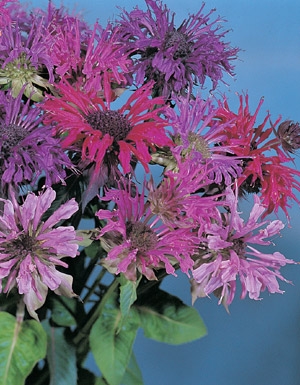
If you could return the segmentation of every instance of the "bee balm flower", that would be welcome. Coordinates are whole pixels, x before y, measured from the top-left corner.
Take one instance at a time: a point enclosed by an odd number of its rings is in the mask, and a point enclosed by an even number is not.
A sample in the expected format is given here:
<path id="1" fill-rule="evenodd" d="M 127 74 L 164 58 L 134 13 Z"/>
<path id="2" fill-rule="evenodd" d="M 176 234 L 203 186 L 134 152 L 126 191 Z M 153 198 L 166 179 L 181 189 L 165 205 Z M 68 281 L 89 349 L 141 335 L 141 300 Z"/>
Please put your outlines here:
<path id="1" fill-rule="evenodd" d="M 71 297 L 75 296 L 72 287 L 72 277 L 57 270 L 56 266 L 68 267 L 67 263 L 61 260 L 65 257 L 74 258 L 77 254 L 76 232 L 72 226 L 63 226 L 53 227 L 61 220 L 70 218 L 78 209 L 78 204 L 73 199 L 63 204 L 44 222 L 41 218 L 49 208 L 56 197 L 56 193 L 51 187 L 38 196 L 30 192 L 22 205 L 18 204 L 14 196 L 9 200 L 0 199 L 3 208 L 0 217 L 0 291 L 7 293 L 15 287 L 22 296 L 29 313 L 33 318 L 38 319 L 36 311 L 44 304 L 49 289 L 60 295 Z"/>

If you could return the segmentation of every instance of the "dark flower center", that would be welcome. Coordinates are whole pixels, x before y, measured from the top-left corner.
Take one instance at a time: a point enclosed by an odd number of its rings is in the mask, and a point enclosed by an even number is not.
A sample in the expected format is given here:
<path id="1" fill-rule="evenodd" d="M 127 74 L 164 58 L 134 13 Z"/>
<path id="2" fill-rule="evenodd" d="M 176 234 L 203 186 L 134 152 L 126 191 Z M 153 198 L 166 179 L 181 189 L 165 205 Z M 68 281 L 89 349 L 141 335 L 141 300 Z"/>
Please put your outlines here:
<path id="1" fill-rule="evenodd" d="M 173 52 L 173 57 L 175 60 L 179 58 L 183 59 L 187 57 L 191 52 L 191 47 L 192 43 L 188 41 L 188 36 L 185 34 L 177 30 L 173 30 L 175 31 L 169 32 L 167 33 L 165 37 L 164 44 L 164 49 L 166 50 L 172 47 L 176 48 L 174 54 Z"/>
<path id="2" fill-rule="evenodd" d="M 126 236 L 130 239 L 132 248 L 137 249 L 141 252 L 146 252 L 154 248 L 157 244 L 157 236 L 150 227 L 140 222 L 129 222 L 126 226 Z"/>
<path id="3" fill-rule="evenodd" d="M 245 242 L 242 239 L 238 238 L 240 239 L 236 239 L 232 240 L 233 245 L 232 247 L 234 251 L 235 251 L 239 258 L 245 258 L 245 250 L 246 246 Z"/>
<path id="4" fill-rule="evenodd" d="M 12 148 L 19 144 L 27 135 L 28 131 L 23 127 L 13 124 L 5 125 L 5 124 L 0 127 L 1 130 L 0 135 L 1 157 L 8 158 L 11 154 L 11 152 Z"/>
<path id="5" fill-rule="evenodd" d="M 34 237 L 30 236 L 31 235 L 24 233 L 26 234 L 22 234 L 17 238 L 9 242 L 5 247 L 5 253 L 9 254 L 11 259 L 11 257 L 15 257 L 17 256 L 20 261 L 25 258 L 28 254 L 32 254 L 36 249 L 37 251 L 37 243 Z"/>
<path id="6" fill-rule="evenodd" d="M 93 129 L 101 131 L 104 134 L 108 134 L 114 138 L 115 142 L 125 139 L 129 132 L 131 131 L 132 127 L 128 119 L 117 111 L 112 111 L 99 111 L 93 112 L 86 116 L 86 121 L 91 125 Z"/>
<path id="7" fill-rule="evenodd" d="M 261 182 L 260 178 L 256 178 L 254 182 L 253 181 L 253 175 L 251 174 L 244 180 L 240 187 L 239 191 L 239 195 L 242 196 L 246 193 L 251 194 L 251 193 L 255 193 L 256 194 L 260 192 L 262 185 L 261 187 Z"/>

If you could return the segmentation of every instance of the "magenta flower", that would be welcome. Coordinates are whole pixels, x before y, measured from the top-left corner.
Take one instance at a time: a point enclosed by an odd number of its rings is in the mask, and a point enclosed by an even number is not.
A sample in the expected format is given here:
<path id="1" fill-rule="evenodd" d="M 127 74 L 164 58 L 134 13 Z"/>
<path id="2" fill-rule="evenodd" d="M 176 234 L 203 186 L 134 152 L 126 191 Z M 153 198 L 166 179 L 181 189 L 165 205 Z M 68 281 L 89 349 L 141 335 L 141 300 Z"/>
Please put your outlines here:
<path id="1" fill-rule="evenodd" d="M 137 271 L 151 281 L 156 279 L 155 270 L 166 269 L 167 274 L 171 274 L 175 275 L 175 268 L 179 266 L 182 271 L 187 274 L 193 265 L 193 261 L 191 257 L 195 250 L 197 239 L 192 233 L 190 228 L 178 228 L 172 230 L 165 225 L 159 222 L 161 219 L 152 212 L 148 202 L 145 203 L 144 191 L 140 194 L 132 192 L 127 185 L 124 190 L 109 190 L 105 196 L 105 200 L 116 202 L 117 208 L 112 211 L 106 210 L 99 210 L 96 214 L 100 220 L 106 219 L 107 223 L 102 229 L 99 236 L 103 246 L 108 252 L 107 257 L 101 261 L 103 265 L 108 271 L 114 274 L 122 273 L 129 279 L 135 281 L 137 278 Z"/>
<path id="2" fill-rule="evenodd" d="M 125 174 L 131 171 L 130 161 L 133 155 L 144 167 L 148 171 L 148 163 L 152 160 L 148 149 L 156 146 L 165 146 L 174 144 L 166 135 L 165 128 L 167 122 L 159 114 L 166 109 L 163 107 L 155 109 L 156 105 L 163 105 L 163 98 L 157 98 L 151 99 L 151 89 L 153 84 L 150 83 L 135 91 L 121 108 L 114 110 L 110 109 L 110 103 L 104 101 L 93 93 L 85 93 L 66 84 L 59 84 L 58 89 L 62 97 L 58 98 L 49 96 L 43 107 L 48 113 L 46 121 L 56 123 L 56 133 L 65 137 L 62 143 L 65 149 L 74 146 L 82 146 L 82 159 L 94 162 L 98 171 L 103 162 L 114 165 L 120 163 Z"/>
<path id="3" fill-rule="evenodd" d="M 149 191 L 147 198 L 150 203 L 151 211 L 156 215 L 170 228 L 184 227 L 202 230 L 205 223 L 210 222 L 215 218 L 218 218 L 218 207 L 220 203 L 218 201 L 219 195 L 203 197 L 201 192 L 205 192 L 210 181 L 209 176 L 209 164 L 201 163 L 191 157 L 181 160 L 178 156 L 177 161 L 177 171 L 165 171 L 163 179 L 156 188 L 152 177 L 147 184 Z"/>
<path id="4" fill-rule="evenodd" d="M 222 19 L 218 17 L 214 21 L 210 21 L 210 17 L 214 10 L 205 15 L 203 13 L 204 3 L 197 14 L 191 15 L 176 28 L 174 20 L 174 14 L 170 14 L 170 10 L 160 1 L 146 0 L 148 11 L 143 11 L 137 8 L 129 13 L 125 9 L 121 15 L 120 28 L 120 41 L 124 42 L 134 54 L 139 54 L 136 64 L 136 84 L 142 84 L 146 81 L 155 80 L 155 87 L 156 95 L 163 95 L 168 98 L 172 92 L 184 95 L 187 89 L 191 92 L 194 83 L 203 86 L 207 77 L 211 79 L 214 88 L 216 88 L 218 81 L 222 79 L 224 71 L 232 74 L 232 67 L 230 63 L 236 56 L 238 49 L 230 47 L 223 39 L 227 31 L 222 32 L 220 23 Z"/>
<path id="5" fill-rule="evenodd" d="M 70 15 L 64 7 L 55 8 L 50 1 L 46 12 L 39 10 L 39 15 L 42 19 L 46 29 L 53 37 L 53 45 L 51 50 L 49 53 L 54 66 L 55 66 L 55 73 L 61 77 L 65 76 L 72 79 L 71 74 L 77 78 L 78 74 L 82 68 L 87 48 L 88 42 L 92 33 L 88 25 L 77 16 Z"/>
<path id="6" fill-rule="evenodd" d="M 50 207 L 56 196 L 55 191 L 48 187 L 39 197 L 30 192 L 22 205 L 18 204 L 12 193 L 11 200 L 0 199 L 3 207 L 0 219 L 0 290 L 6 293 L 10 292 L 15 286 L 21 295 L 31 316 L 38 319 L 36 312 L 44 303 L 49 289 L 60 295 L 71 297 L 75 296 L 72 287 L 72 277 L 57 270 L 55 266 L 68 267 L 67 263 L 61 260 L 65 257 L 70 257 L 74 258 L 77 254 L 76 232 L 72 226 L 65 226 L 53 227 L 61 220 L 70 218 L 78 209 L 78 204 L 73 199 L 60 206 L 47 220 L 43 222 L 42 217 Z"/>
<path id="7" fill-rule="evenodd" d="M 19 1 L 17 0 L 1 0 L 0 9 L 0 31 L 2 34 L 2 28 L 12 23 L 11 13 L 11 9 L 14 9 L 15 5 L 16 4 L 7 4 L 10 3 L 16 3 Z"/>
<path id="8" fill-rule="evenodd" d="M 222 214 L 218 222 L 214 221 L 206 226 L 205 233 L 201 241 L 199 252 L 193 271 L 192 295 L 193 301 L 198 297 L 206 296 L 214 292 L 220 297 L 220 301 L 226 306 L 232 302 L 236 291 L 236 281 L 239 276 L 242 288 L 241 298 L 245 298 L 247 292 L 251 299 L 260 300 L 260 293 L 266 289 L 271 293 L 284 293 L 279 288 L 278 279 L 288 282 L 280 273 L 280 267 L 296 262 L 284 257 L 281 253 L 277 252 L 270 254 L 258 250 L 252 245 L 268 245 L 272 243 L 268 238 L 278 234 L 284 226 L 280 220 L 268 221 L 259 221 L 265 210 L 257 195 L 254 195 L 254 205 L 246 223 L 239 215 L 237 208 L 237 198 L 229 187 L 226 191 L 229 211 Z"/>
<path id="9" fill-rule="evenodd" d="M 29 98 L 25 104 L 22 100 L 22 91 L 15 100 L 10 93 L 5 93 L 0 91 L 0 175 L 1 181 L 0 185 L 2 193 L 6 190 L 6 187 L 10 184 L 17 188 L 18 185 L 25 184 L 29 184 L 33 185 L 43 173 L 45 180 L 45 184 L 48 186 L 61 181 L 66 177 L 65 167 L 72 166 L 71 162 L 60 146 L 60 140 L 56 139 L 51 136 L 52 126 L 40 125 L 43 118 L 42 113 L 38 105 L 32 107 Z"/>
<path id="10" fill-rule="evenodd" d="M 125 86 L 131 84 L 131 75 L 129 74 L 132 69 L 132 60 L 124 53 L 125 49 L 124 44 L 118 41 L 117 29 L 116 31 L 109 23 L 104 30 L 98 23 L 96 23 L 87 44 L 86 53 L 84 53 L 84 61 L 82 67 L 82 74 L 85 76 L 82 88 L 86 91 L 97 90 L 99 93 L 101 90 L 103 97 L 107 100 L 114 100 Z"/>

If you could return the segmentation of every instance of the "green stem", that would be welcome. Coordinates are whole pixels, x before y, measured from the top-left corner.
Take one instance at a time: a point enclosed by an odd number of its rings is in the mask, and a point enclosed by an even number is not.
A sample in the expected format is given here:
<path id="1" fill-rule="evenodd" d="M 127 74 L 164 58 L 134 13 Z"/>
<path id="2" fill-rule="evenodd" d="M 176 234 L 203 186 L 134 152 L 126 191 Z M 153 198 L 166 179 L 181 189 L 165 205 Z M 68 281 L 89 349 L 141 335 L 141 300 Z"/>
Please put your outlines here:
<path id="1" fill-rule="evenodd" d="M 107 300 L 109 299 L 110 295 L 114 292 L 117 287 L 119 283 L 117 279 L 115 279 L 110 286 L 107 291 L 104 295 L 100 302 L 95 305 L 87 315 L 86 319 L 88 319 L 83 324 L 83 326 L 78 332 L 73 339 L 73 343 L 77 346 L 83 344 L 84 340 L 87 340 L 89 336 L 90 331 L 94 323 L 99 317 Z"/>
<path id="2" fill-rule="evenodd" d="M 97 287 L 98 287 L 102 279 L 107 271 L 106 269 L 102 269 L 100 273 L 99 273 L 92 286 L 88 289 L 88 293 L 82 299 L 83 302 L 86 303 L 92 295 Z"/>

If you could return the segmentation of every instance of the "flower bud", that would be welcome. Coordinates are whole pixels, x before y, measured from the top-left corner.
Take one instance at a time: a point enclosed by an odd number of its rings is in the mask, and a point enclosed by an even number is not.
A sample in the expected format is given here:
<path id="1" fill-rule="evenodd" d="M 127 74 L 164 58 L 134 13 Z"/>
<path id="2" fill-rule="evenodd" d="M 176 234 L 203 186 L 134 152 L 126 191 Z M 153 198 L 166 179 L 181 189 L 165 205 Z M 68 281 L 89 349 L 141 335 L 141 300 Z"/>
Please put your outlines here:
<path id="1" fill-rule="evenodd" d="M 277 135 L 281 142 L 283 149 L 287 152 L 293 153 L 298 149 L 300 148 L 300 125 L 297 121 L 297 124 L 290 120 L 289 120 L 282 122 L 279 126 L 277 131 Z"/>

